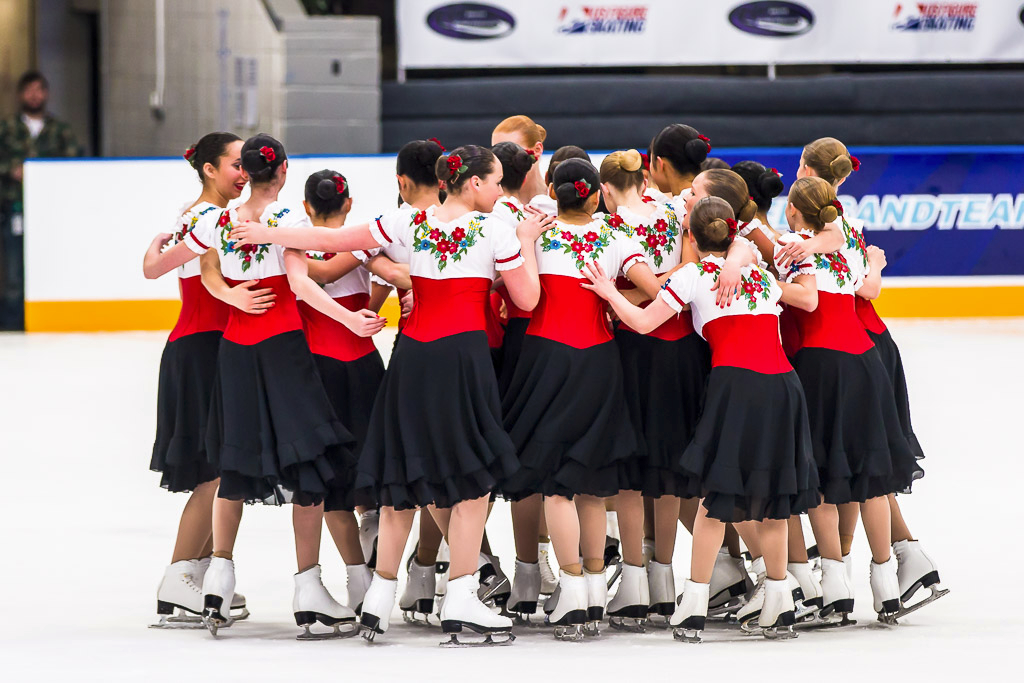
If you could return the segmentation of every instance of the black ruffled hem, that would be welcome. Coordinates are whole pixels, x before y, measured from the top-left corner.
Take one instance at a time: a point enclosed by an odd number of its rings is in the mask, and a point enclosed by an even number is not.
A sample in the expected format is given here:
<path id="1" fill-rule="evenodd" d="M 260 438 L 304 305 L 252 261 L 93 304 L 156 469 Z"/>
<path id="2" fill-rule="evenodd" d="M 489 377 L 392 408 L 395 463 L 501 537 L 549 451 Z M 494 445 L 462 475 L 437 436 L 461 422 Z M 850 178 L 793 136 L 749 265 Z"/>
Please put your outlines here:
<path id="1" fill-rule="evenodd" d="M 900 424 L 916 459 L 921 460 L 925 455 L 912 426 L 908 391 L 904 368 L 900 352 L 888 329 L 879 335 L 868 330 L 868 334 L 874 342 L 880 358 L 890 380 Z"/>

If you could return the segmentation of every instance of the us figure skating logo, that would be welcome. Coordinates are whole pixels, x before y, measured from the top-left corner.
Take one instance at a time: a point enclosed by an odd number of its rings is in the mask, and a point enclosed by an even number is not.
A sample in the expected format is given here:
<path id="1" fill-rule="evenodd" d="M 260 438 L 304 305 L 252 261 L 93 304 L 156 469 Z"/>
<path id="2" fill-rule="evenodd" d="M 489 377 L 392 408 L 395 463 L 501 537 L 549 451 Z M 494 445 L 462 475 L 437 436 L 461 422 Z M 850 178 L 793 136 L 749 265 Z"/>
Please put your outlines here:
<path id="1" fill-rule="evenodd" d="M 610 5 L 604 6 L 590 5 L 576 8 L 562 6 L 558 18 L 559 25 L 557 31 L 564 34 L 613 34 L 617 33 L 638 34 L 644 32 L 647 24 L 648 7 L 644 5 Z"/>
<path id="2" fill-rule="evenodd" d="M 919 3 L 897 4 L 895 11 L 896 22 L 892 25 L 892 30 L 904 32 L 966 32 L 973 31 L 976 22 L 978 3 L 959 3 L 943 2 L 941 3 Z"/>

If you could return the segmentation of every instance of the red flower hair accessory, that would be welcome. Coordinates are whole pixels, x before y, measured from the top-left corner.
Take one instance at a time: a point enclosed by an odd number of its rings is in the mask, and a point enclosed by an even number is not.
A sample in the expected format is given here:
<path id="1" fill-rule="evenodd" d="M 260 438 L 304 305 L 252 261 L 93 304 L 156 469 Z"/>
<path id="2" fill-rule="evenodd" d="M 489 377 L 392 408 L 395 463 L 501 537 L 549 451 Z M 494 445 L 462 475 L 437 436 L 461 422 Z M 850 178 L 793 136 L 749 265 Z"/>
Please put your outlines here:
<path id="1" fill-rule="evenodd" d="M 436 137 L 430 137 L 432 138 L 428 138 L 428 141 L 434 142 L 436 144 L 441 148 L 442 152 L 446 152 L 446 149 Z"/>
<path id="2" fill-rule="evenodd" d="M 698 139 L 704 141 L 707 146 L 707 152 L 710 153 L 712 149 L 712 146 L 710 140 L 707 136 L 700 134 L 702 135 L 698 135 Z"/>
<path id="3" fill-rule="evenodd" d="M 276 155 L 273 149 L 269 146 L 262 146 L 259 151 L 261 155 L 268 163 L 272 162 L 276 159 Z"/>
<path id="4" fill-rule="evenodd" d="M 738 232 L 738 224 L 736 220 L 731 218 L 725 220 L 728 230 L 728 238 L 730 242 L 734 240 Z"/>
<path id="5" fill-rule="evenodd" d="M 835 200 L 830 203 L 836 209 L 839 216 L 843 216 L 844 212 L 843 205 L 837 200 Z"/>
<path id="6" fill-rule="evenodd" d="M 447 167 L 449 171 L 449 179 L 453 179 L 462 173 L 468 171 L 468 166 L 465 165 L 459 155 L 450 155 L 447 160 Z"/>
<path id="7" fill-rule="evenodd" d="M 586 198 L 590 193 L 591 189 L 591 185 L 584 180 L 574 181 L 574 187 L 576 192 L 578 196 L 582 198 Z"/>
<path id="8" fill-rule="evenodd" d="M 345 192 L 347 188 L 347 184 L 343 176 L 333 176 L 332 180 L 334 181 L 336 189 L 339 195 Z"/>
<path id="9" fill-rule="evenodd" d="M 852 166 L 853 171 L 859 171 L 861 164 L 860 160 L 855 156 L 850 155 L 850 158 Z"/>
<path id="10" fill-rule="evenodd" d="M 769 169 L 771 173 L 772 173 L 781 178 L 782 177 L 782 173 L 776 168 L 773 167 Z"/>
<path id="11" fill-rule="evenodd" d="M 650 161 L 648 153 L 640 153 L 643 168 L 650 170 Z"/>
<path id="12" fill-rule="evenodd" d="M 191 164 L 194 156 L 196 152 L 195 146 L 191 146 L 183 153 L 183 158 Z"/>
<path id="13" fill-rule="evenodd" d="M 529 155 L 534 162 L 536 162 L 538 158 L 537 153 L 532 149 L 525 149 L 524 151 Z"/>

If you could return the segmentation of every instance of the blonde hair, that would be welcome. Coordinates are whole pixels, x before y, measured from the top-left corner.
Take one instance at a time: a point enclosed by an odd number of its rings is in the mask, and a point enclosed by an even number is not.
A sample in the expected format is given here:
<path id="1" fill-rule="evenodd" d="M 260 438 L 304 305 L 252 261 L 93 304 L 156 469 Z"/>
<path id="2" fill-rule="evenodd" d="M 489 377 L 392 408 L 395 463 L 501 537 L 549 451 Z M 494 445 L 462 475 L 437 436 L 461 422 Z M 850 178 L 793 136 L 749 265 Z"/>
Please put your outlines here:
<path id="1" fill-rule="evenodd" d="M 728 202 L 721 198 L 714 196 L 708 196 L 697 201 L 689 218 L 690 229 L 700 250 L 706 252 L 727 251 L 733 240 L 737 226 L 734 212 Z"/>
<path id="2" fill-rule="evenodd" d="M 805 220 L 812 228 L 815 233 L 819 232 L 827 224 L 836 220 L 839 215 L 837 196 L 832 185 L 822 178 L 809 176 L 799 179 L 792 184 L 789 195 L 789 203 L 793 205 Z"/>
<path id="3" fill-rule="evenodd" d="M 602 183 L 607 183 L 619 190 L 642 187 L 644 179 L 642 158 L 639 152 L 633 149 L 622 151 L 616 151 L 609 154 L 604 158 L 600 167 L 600 179 Z"/>
<path id="4" fill-rule="evenodd" d="M 709 195 L 724 199 L 732 208 L 735 214 L 735 218 L 744 223 L 749 222 L 755 217 L 757 210 L 757 205 L 752 199 L 746 183 L 742 177 L 734 171 L 726 169 L 709 169 L 698 174 L 703 179 Z"/>
<path id="5" fill-rule="evenodd" d="M 805 165 L 811 168 L 818 177 L 833 185 L 849 175 L 853 170 L 853 163 L 850 155 L 844 144 L 835 138 L 827 137 L 818 139 L 804 147 L 802 157 Z"/>
<path id="6" fill-rule="evenodd" d="M 544 142 L 546 138 L 546 131 L 544 127 L 536 123 L 529 117 L 525 115 L 516 115 L 507 118 L 500 122 L 494 129 L 493 133 L 517 133 L 523 136 L 525 143 L 524 147 L 529 148 L 534 146 L 539 142 Z"/>

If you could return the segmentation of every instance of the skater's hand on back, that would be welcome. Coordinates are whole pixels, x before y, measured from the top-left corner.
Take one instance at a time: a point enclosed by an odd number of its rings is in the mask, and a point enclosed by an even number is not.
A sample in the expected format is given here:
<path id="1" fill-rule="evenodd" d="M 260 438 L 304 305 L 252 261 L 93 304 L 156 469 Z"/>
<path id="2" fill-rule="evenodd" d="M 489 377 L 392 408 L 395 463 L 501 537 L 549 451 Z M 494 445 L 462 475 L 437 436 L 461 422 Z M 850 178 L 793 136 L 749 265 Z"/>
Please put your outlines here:
<path id="1" fill-rule="evenodd" d="M 611 298 L 617 290 L 613 281 L 607 275 L 599 263 L 595 261 L 590 263 L 585 264 L 581 272 L 591 283 L 581 283 L 580 286 L 593 292 L 603 299 L 607 300 Z"/>
<path id="2" fill-rule="evenodd" d="M 725 266 L 721 270 L 715 283 L 711 288 L 712 291 L 716 291 L 716 303 L 720 308 L 724 308 L 730 305 L 733 300 L 738 300 L 741 294 L 742 278 L 742 274 L 739 268 L 734 267 L 727 261 Z"/>
<path id="3" fill-rule="evenodd" d="M 276 296 L 272 288 L 252 289 L 258 284 L 259 280 L 250 280 L 230 288 L 228 295 L 230 304 L 235 307 L 247 313 L 254 315 L 261 315 L 274 306 Z"/>
<path id="4" fill-rule="evenodd" d="M 808 257 L 812 253 L 806 244 L 806 240 L 799 239 L 782 244 L 775 254 L 775 260 L 780 272 L 789 268 L 795 262 L 801 261 Z"/>
<path id="5" fill-rule="evenodd" d="M 370 310 L 364 309 L 353 314 L 345 324 L 352 332 L 361 337 L 369 337 L 381 331 L 387 323 L 387 319 Z"/>
<path id="6" fill-rule="evenodd" d="M 407 318 L 410 314 L 414 304 L 414 298 L 413 293 L 410 289 L 400 300 L 401 306 L 401 318 Z"/>
<path id="7" fill-rule="evenodd" d="M 541 235 L 552 227 L 554 223 L 555 218 L 531 206 L 525 207 L 526 219 L 520 222 L 517 228 L 517 236 L 531 242 L 536 241 Z"/>
<path id="8" fill-rule="evenodd" d="M 247 220 L 240 223 L 236 226 L 234 226 L 230 234 L 230 239 L 234 242 L 236 246 L 259 244 L 266 244 L 271 242 L 270 233 L 269 228 L 256 221 L 251 221 Z"/>

